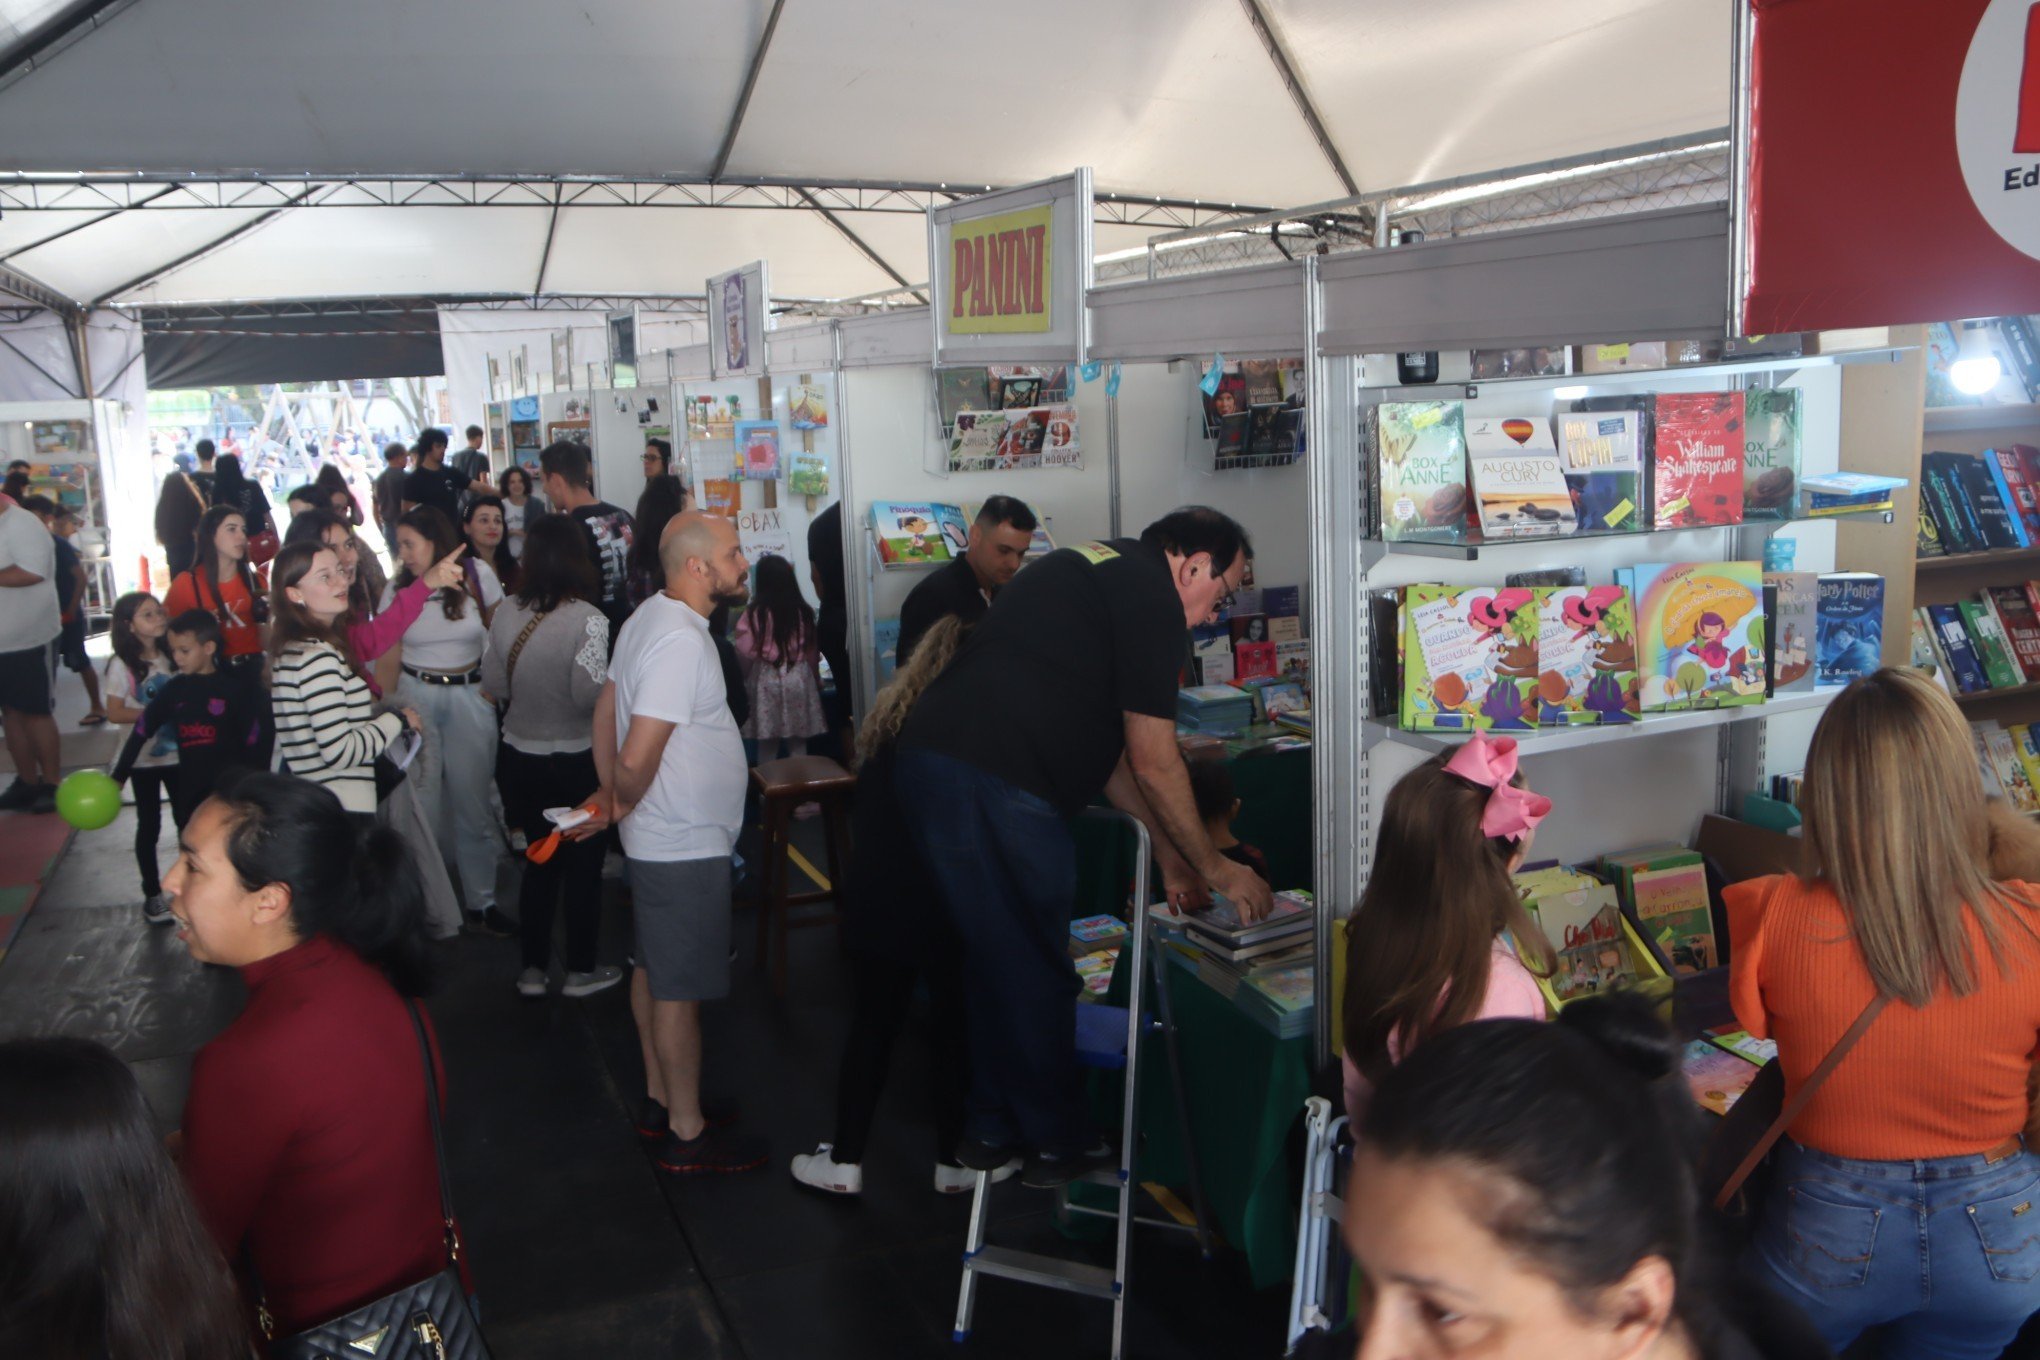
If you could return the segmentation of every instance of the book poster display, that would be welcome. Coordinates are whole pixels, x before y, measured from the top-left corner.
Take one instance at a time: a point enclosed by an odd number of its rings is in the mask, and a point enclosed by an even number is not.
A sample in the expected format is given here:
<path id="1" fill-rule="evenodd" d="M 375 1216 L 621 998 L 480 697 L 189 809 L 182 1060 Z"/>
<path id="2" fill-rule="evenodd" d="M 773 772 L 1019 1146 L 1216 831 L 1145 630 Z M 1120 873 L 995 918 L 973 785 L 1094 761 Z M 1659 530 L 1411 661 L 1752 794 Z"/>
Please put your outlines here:
<path id="1" fill-rule="evenodd" d="M 1024 470 L 1051 467 L 1083 468 L 1077 412 L 1071 400 L 1072 368 L 1068 365 L 995 365 L 982 368 L 941 369 L 937 371 L 936 394 L 939 420 L 946 445 L 946 469 L 949 473 Z"/>
<path id="2" fill-rule="evenodd" d="M 726 273 L 710 277 L 705 285 L 709 314 L 710 373 L 717 379 L 760 376 L 765 372 L 769 293 L 766 262 L 758 261 Z"/>
<path id="3" fill-rule="evenodd" d="M 836 407 L 836 378 L 829 372 L 799 374 L 773 391 L 774 404 L 787 432 L 787 450 L 782 455 L 789 492 L 807 498 L 809 510 L 830 493 L 832 465 L 838 443 L 832 415 Z"/>
<path id="4" fill-rule="evenodd" d="M 1306 372 L 1301 357 L 1235 361 L 1222 364 L 1214 390 L 1201 390 L 1208 378 L 1200 378 L 1199 397 L 1202 409 L 1201 437 L 1212 445 L 1210 454 L 1213 471 L 1288 466 L 1306 453 Z"/>

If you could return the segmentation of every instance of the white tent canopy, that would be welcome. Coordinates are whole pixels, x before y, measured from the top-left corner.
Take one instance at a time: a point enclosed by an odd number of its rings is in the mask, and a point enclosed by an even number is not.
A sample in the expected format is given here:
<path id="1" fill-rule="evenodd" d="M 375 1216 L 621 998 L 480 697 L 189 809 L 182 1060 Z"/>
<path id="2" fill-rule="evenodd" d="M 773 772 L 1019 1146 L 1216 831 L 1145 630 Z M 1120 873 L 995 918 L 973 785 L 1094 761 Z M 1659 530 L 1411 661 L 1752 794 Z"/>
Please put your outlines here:
<path id="1" fill-rule="evenodd" d="M 697 295 L 706 274 L 765 257 L 779 298 L 850 298 L 926 279 L 924 205 L 951 195 L 1093 167 L 1101 199 L 1098 252 L 1134 251 L 1159 231 L 1204 225 L 1233 208 L 1287 207 L 1700 132 L 1727 122 L 1730 0 L 1032 0 L 697 0 L 671 5 L 525 0 L 357 0 L 343 5 L 291 0 L 0 0 L 0 272 L 0 286 L 84 304 L 139 305 L 371 296 Z"/>

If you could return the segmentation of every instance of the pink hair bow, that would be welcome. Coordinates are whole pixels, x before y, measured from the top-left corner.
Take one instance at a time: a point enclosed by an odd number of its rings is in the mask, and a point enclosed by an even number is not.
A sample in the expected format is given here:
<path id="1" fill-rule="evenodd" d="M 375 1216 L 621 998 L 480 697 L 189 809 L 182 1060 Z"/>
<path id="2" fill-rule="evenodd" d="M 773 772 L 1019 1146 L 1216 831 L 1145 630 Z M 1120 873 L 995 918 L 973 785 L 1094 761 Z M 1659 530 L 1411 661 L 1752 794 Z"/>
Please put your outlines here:
<path id="1" fill-rule="evenodd" d="M 1445 771 L 1491 791 L 1482 815 L 1481 829 L 1484 836 L 1517 839 L 1535 828 L 1552 809 L 1551 799 L 1512 784 L 1518 769 L 1518 743 L 1511 737 L 1491 739 L 1477 730 L 1445 764 Z"/>

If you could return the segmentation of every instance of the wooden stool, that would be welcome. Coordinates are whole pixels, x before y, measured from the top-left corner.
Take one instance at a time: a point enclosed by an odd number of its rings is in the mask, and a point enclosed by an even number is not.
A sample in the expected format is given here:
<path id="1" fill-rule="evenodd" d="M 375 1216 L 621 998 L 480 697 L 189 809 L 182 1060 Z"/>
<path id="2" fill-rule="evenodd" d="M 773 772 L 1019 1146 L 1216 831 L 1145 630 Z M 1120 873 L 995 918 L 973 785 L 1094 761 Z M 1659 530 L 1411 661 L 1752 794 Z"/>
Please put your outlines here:
<path id="1" fill-rule="evenodd" d="M 848 858 L 848 818 L 856 777 L 833 760 L 815 756 L 799 756 L 763 762 L 752 769 L 750 778 L 760 797 L 763 864 L 760 871 L 761 890 L 758 899 L 758 967 L 772 960 L 774 996 L 785 996 L 789 929 L 830 924 L 840 919 L 836 910 L 790 918 L 790 908 L 839 899 Z M 827 889 L 789 893 L 790 829 L 796 808 L 808 802 L 819 802 L 826 826 Z"/>

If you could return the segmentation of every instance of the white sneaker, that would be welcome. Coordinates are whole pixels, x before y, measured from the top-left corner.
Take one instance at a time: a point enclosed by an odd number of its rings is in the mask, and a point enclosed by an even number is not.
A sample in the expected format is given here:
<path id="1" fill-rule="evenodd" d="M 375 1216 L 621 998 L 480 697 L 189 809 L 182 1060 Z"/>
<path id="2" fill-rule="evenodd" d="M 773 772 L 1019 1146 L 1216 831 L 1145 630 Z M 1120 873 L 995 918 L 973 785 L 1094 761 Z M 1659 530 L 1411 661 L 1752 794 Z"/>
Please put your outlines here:
<path id="1" fill-rule="evenodd" d="M 790 1170 L 797 1182 L 821 1192 L 847 1196 L 862 1194 L 862 1173 L 860 1164 L 841 1164 L 834 1161 L 832 1144 L 822 1142 L 814 1153 L 796 1155 L 790 1159 Z"/>
<path id="2" fill-rule="evenodd" d="M 618 984 L 624 976 L 622 969 L 612 965 L 604 965 L 587 972 L 568 971 L 560 993 L 566 997 L 583 997 L 600 992 Z"/>
<path id="3" fill-rule="evenodd" d="M 934 1187 L 937 1193 L 948 1195 L 971 1193 L 975 1188 L 975 1180 L 978 1173 L 968 1168 L 937 1163 L 934 1172 Z M 1022 1165 L 1022 1159 L 1016 1158 L 988 1174 L 994 1184 L 1005 1181 L 1017 1173 Z"/>
<path id="4" fill-rule="evenodd" d="M 535 967 L 528 967 L 523 970 L 515 981 L 516 989 L 521 996 L 528 998 L 540 998 L 546 995 L 548 983 L 545 972 Z"/>
<path id="5" fill-rule="evenodd" d="M 145 921 L 152 925 L 169 924 L 175 920 L 168 896 L 160 892 L 144 902 L 143 913 Z"/>

